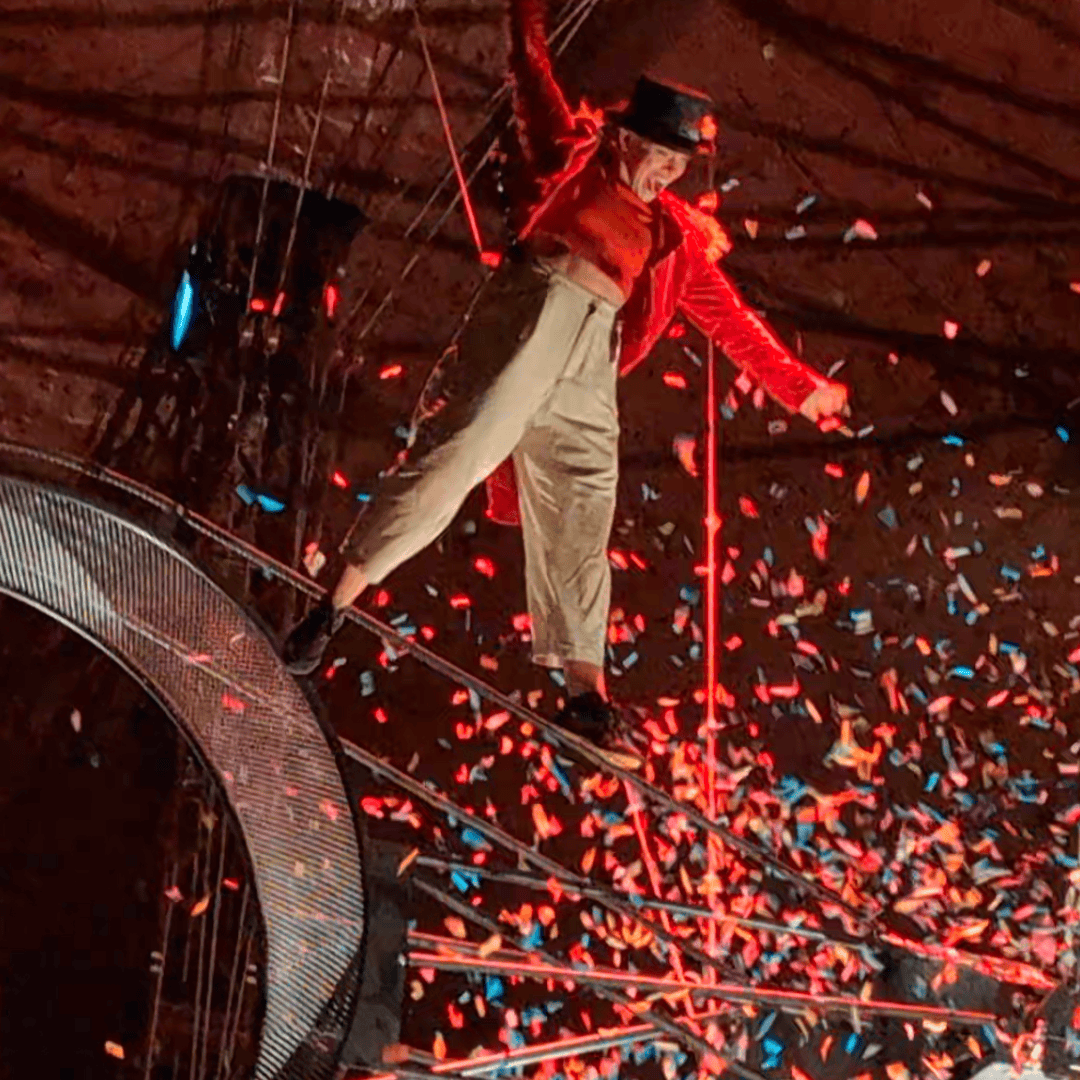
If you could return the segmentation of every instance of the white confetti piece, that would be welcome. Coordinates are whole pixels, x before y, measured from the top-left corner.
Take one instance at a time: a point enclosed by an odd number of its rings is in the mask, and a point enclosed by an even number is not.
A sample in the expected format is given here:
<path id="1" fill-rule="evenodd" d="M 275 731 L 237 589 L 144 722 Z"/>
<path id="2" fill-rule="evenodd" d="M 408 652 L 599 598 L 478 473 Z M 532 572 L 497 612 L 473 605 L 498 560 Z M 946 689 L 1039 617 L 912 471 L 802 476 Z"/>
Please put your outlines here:
<path id="1" fill-rule="evenodd" d="M 305 549 L 303 559 L 303 563 L 308 574 L 313 578 L 317 577 L 322 568 L 325 566 L 327 559 L 326 555 L 320 551 L 316 542 L 310 542 Z"/>
<path id="2" fill-rule="evenodd" d="M 940 398 L 944 407 L 953 416 L 958 415 L 958 408 L 954 400 L 947 391 L 943 390 L 940 393 Z"/>

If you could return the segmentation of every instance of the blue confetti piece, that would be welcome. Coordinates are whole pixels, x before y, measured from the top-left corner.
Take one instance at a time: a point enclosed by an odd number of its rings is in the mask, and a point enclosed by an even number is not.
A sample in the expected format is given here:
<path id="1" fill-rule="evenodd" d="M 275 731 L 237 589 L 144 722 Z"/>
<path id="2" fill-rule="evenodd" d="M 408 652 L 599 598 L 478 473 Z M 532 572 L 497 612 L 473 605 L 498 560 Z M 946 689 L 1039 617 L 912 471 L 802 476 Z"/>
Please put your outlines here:
<path id="1" fill-rule="evenodd" d="M 895 509 L 890 505 L 886 505 L 883 509 L 879 511 L 876 515 L 883 525 L 892 530 L 896 529 L 900 523 Z"/>
<path id="2" fill-rule="evenodd" d="M 622 665 L 625 670 L 633 666 L 639 658 L 639 655 L 637 651 L 633 651 L 623 660 Z"/>
<path id="3" fill-rule="evenodd" d="M 364 697 L 369 696 L 375 692 L 375 679 L 373 674 L 369 671 L 365 671 L 360 674 L 361 689 L 361 693 Z"/>
<path id="4" fill-rule="evenodd" d="M 773 1011 L 765 1017 L 759 1026 L 754 1038 L 761 1041 L 768 1033 L 777 1019 L 778 1013 Z M 767 1040 L 774 1043 L 776 1040 Z"/>
<path id="5" fill-rule="evenodd" d="M 967 680 L 973 680 L 976 674 L 972 668 L 965 666 L 957 666 L 952 669 L 949 674 L 953 676 Z"/>
<path id="6" fill-rule="evenodd" d="M 959 436 L 954 434 L 951 434 L 944 437 L 941 441 L 946 445 L 957 447 L 963 447 L 965 444 L 965 440 Z"/>
<path id="7" fill-rule="evenodd" d="M 1067 444 L 1070 440 L 1070 434 L 1067 428 L 1060 425 L 1055 428 L 1056 433 L 1061 441 Z"/>
<path id="8" fill-rule="evenodd" d="M 550 763 L 549 770 L 556 779 L 560 786 L 564 795 L 568 798 L 572 795 L 572 789 L 568 779 L 565 775 L 560 767 L 553 758 Z"/>
<path id="9" fill-rule="evenodd" d="M 372 495 L 366 492 L 359 492 L 356 496 L 356 500 L 363 503 L 368 503 L 372 501 Z"/>
<path id="10" fill-rule="evenodd" d="M 680 599 L 685 603 L 694 606 L 700 602 L 701 592 L 699 588 L 688 586 L 681 586 L 679 593 Z"/>
<path id="11" fill-rule="evenodd" d="M 196 291 L 191 279 L 189 272 L 185 270 L 175 296 L 173 305 L 171 343 L 173 351 L 178 351 L 187 335 L 192 321 L 196 304 Z"/>
<path id="12" fill-rule="evenodd" d="M 256 496 L 246 484 L 239 484 L 236 489 L 236 493 L 246 505 L 250 506 L 255 504 Z"/>
<path id="13" fill-rule="evenodd" d="M 543 943 L 542 928 L 538 922 L 534 922 L 528 935 L 522 938 L 521 947 L 527 951 L 533 951 L 539 948 Z"/>
<path id="14" fill-rule="evenodd" d="M 936 787 L 940 779 L 940 773 L 936 772 L 933 772 L 928 779 L 924 789 L 925 792 L 932 792 Z"/>
<path id="15" fill-rule="evenodd" d="M 469 827 L 467 827 L 462 830 L 461 836 L 464 843 L 477 850 L 485 850 L 489 845 L 483 835 Z"/>
<path id="16" fill-rule="evenodd" d="M 268 495 L 259 494 L 256 497 L 261 508 L 268 513 L 282 513 L 286 508 L 286 504 Z"/>

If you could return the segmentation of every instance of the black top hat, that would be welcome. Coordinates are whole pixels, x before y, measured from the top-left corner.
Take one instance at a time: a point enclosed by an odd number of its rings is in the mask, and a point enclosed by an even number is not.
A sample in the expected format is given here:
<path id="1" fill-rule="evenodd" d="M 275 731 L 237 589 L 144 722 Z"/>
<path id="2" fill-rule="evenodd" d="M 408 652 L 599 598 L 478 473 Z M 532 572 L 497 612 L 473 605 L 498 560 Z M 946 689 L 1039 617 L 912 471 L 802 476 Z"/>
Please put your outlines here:
<path id="1" fill-rule="evenodd" d="M 700 91 L 674 83 L 643 75 L 638 80 L 628 107 L 611 115 L 614 123 L 654 143 L 689 154 L 712 153 L 715 149 L 716 124 L 711 100 Z"/>

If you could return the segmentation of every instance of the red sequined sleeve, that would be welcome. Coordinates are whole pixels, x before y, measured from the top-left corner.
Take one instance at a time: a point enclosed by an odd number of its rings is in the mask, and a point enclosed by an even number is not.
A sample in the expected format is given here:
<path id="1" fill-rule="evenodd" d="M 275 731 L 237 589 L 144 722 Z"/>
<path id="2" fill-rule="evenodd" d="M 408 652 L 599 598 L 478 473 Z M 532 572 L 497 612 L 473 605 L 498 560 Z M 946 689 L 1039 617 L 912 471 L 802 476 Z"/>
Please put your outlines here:
<path id="1" fill-rule="evenodd" d="M 565 166 L 575 128 L 575 118 L 553 74 L 546 30 L 546 0 L 509 0 L 510 53 L 509 58 L 515 114 L 522 148 L 529 164 L 540 174 L 556 173 Z"/>
<path id="2" fill-rule="evenodd" d="M 696 258 L 687 285 L 679 299 L 679 307 L 686 318 L 730 358 L 733 363 L 763 387 L 767 394 L 791 412 L 796 412 L 812 391 L 827 384 L 828 380 L 808 365 L 794 357 L 767 324 L 751 310 L 726 274 L 703 258 Z"/>

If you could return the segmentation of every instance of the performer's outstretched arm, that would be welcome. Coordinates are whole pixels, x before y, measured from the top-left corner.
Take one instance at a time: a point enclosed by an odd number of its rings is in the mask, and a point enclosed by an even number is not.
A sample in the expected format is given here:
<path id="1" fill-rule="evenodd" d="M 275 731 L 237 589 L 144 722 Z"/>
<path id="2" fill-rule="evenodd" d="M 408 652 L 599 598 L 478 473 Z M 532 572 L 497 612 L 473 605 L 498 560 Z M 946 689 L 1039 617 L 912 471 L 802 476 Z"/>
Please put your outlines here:
<path id="1" fill-rule="evenodd" d="M 509 58 L 515 112 L 519 126 L 519 136 L 528 163 L 541 174 L 556 172 L 565 164 L 567 153 L 566 139 L 573 134 L 575 126 L 574 116 L 553 74 L 546 26 L 547 0 L 509 0 L 510 51 Z"/>
<path id="2" fill-rule="evenodd" d="M 840 384 L 832 382 L 791 354 L 774 332 L 746 303 L 728 276 L 715 265 L 700 258 L 696 260 L 693 275 L 678 304 L 684 316 L 729 357 L 733 363 L 761 385 L 768 395 L 790 412 L 802 412 L 811 419 L 846 410 L 846 389 Z"/>

